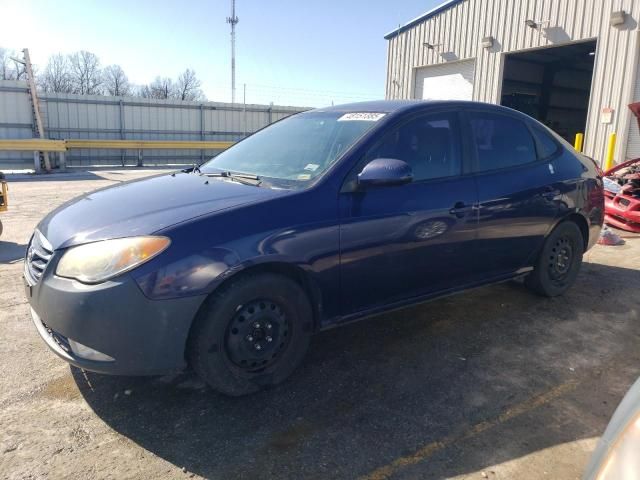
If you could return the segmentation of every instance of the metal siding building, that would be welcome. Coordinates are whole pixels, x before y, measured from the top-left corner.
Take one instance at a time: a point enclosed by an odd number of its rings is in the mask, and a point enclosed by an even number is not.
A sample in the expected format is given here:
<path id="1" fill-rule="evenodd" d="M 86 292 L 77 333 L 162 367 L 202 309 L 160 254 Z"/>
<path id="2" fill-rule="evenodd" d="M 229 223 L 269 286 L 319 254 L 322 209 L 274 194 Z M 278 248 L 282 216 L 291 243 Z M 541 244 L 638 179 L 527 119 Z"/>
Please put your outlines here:
<path id="1" fill-rule="evenodd" d="M 25 139 L 33 137 L 33 128 L 32 121 L 33 117 L 30 104 L 27 98 L 25 102 L 25 82 L 5 80 L 0 80 L 0 113 L 0 139 Z M 33 163 L 33 154 L 25 152 L 10 152 L 0 151 L 0 170 L 8 163 L 10 168 L 20 167 L 23 162 L 29 162 Z"/>
<path id="2" fill-rule="evenodd" d="M 578 45 L 587 41 L 595 41 L 595 55 L 591 52 L 593 65 L 590 86 L 585 90 L 588 104 L 585 108 L 585 153 L 600 161 L 604 160 L 609 133 L 618 133 L 616 161 L 640 156 L 640 137 L 636 123 L 627 105 L 640 99 L 638 68 L 640 0 L 451 0 L 388 34 L 388 51 L 386 98 L 423 98 L 422 83 L 434 67 L 459 73 L 459 77 L 470 78 L 470 95 L 473 100 L 502 104 L 505 61 L 517 52 L 551 52 L 550 47 Z M 573 84 L 583 79 L 565 74 L 552 81 L 564 83 L 550 102 L 571 102 L 572 87 L 576 97 L 581 94 Z M 612 26 L 612 12 L 625 11 L 624 23 Z M 610 120 L 604 120 L 602 108 L 614 109 Z M 489 47 L 482 44 L 484 37 L 493 37 L 493 45 Z M 527 20 L 537 22 L 537 27 L 526 25 Z M 515 81 L 525 85 L 529 79 Z M 526 76 L 528 72 L 520 70 L 520 76 Z"/>
<path id="3" fill-rule="evenodd" d="M 290 115 L 308 109 L 286 106 L 201 102 L 55 93 L 40 93 L 39 98 L 45 134 L 48 139 L 150 140 L 236 141 L 267 125 Z M 33 116 L 26 82 L 0 80 L 0 139 L 33 138 Z M 77 149 L 67 153 L 67 166 L 112 166 L 137 164 L 138 150 L 99 150 Z M 202 161 L 220 152 L 213 150 L 145 150 L 143 162 L 147 165 L 188 164 Z M 30 152 L 0 152 L 0 170 L 32 168 L 34 155 Z"/>

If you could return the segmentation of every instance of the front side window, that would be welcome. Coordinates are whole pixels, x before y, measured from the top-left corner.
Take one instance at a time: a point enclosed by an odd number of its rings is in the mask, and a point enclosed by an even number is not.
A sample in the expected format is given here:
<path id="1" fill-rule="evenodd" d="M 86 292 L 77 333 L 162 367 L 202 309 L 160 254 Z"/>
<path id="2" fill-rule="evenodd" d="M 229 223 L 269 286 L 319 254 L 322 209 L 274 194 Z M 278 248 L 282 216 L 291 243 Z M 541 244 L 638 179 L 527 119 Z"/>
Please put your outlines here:
<path id="1" fill-rule="evenodd" d="M 290 188 L 302 187 L 323 173 L 351 146 L 380 120 L 385 114 L 379 113 L 311 112 L 307 112 L 287 118 L 256 133 L 215 157 L 199 168 L 202 173 L 229 172 L 259 176 L 268 183 Z"/>
<path id="2" fill-rule="evenodd" d="M 417 117 L 394 129 L 390 132 L 365 155 L 365 162 L 378 158 L 392 158 L 402 160 L 411 166 L 413 173 L 414 181 L 456 176 L 461 174 L 461 158 L 458 139 L 458 124 L 457 113 L 436 113 Z"/>
<path id="3" fill-rule="evenodd" d="M 473 143 L 477 154 L 477 171 L 486 171 L 507 168 L 537 161 L 537 156 L 534 141 L 526 125 L 521 121 L 509 116 L 489 113 L 469 112 L 469 118 Z"/>

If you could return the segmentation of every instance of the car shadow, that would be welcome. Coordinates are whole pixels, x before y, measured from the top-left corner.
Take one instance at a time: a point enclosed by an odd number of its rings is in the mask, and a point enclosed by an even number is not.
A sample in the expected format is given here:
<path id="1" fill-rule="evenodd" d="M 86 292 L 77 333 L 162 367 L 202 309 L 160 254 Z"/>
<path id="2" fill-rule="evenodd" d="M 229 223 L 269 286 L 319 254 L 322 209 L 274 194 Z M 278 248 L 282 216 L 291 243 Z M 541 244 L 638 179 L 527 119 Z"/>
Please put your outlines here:
<path id="1" fill-rule="evenodd" d="M 0 240 L 0 264 L 9 264 L 14 263 L 23 259 L 24 257 L 26 248 L 26 244 L 20 244 L 13 242 L 8 242 Z"/>
<path id="2" fill-rule="evenodd" d="M 443 478 L 472 472 L 547 448 L 600 434 L 622 395 L 638 373 L 637 339 L 640 333 L 636 299 L 640 281 L 637 270 L 585 263 L 576 285 L 563 298 L 538 298 L 516 282 L 486 287 L 317 334 L 303 364 L 289 380 L 277 387 L 248 397 L 230 398 L 213 393 L 190 372 L 170 377 L 112 377 L 71 370 L 85 400 L 107 425 L 166 461 L 207 478 L 355 478 L 384 467 L 422 478 Z M 569 407 L 548 400 L 558 391 L 572 400 Z"/>
<path id="3" fill-rule="evenodd" d="M 5 174 L 8 184 L 17 183 L 38 181 L 39 182 L 62 181 L 90 181 L 94 180 L 99 181 L 109 180 L 114 181 L 121 181 L 117 177 L 123 175 L 127 172 L 133 172 L 148 173 L 149 175 L 158 174 L 174 171 L 189 167 L 189 165 L 181 166 L 161 166 L 137 167 L 116 167 L 112 166 L 106 167 L 70 167 L 65 171 L 54 171 L 50 173 L 9 173 Z M 90 170 L 84 169 L 90 168 Z"/>
<path id="4" fill-rule="evenodd" d="M 103 177 L 95 173 L 88 171 L 68 171 L 66 172 L 59 172 L 35 174 L 34 173 L 6 174 L 6 179 L 9 184 L 16 183 L 31 182 L 36 181 L 40 182 L 59 181 L 79 181 L 104 180 Z"/>

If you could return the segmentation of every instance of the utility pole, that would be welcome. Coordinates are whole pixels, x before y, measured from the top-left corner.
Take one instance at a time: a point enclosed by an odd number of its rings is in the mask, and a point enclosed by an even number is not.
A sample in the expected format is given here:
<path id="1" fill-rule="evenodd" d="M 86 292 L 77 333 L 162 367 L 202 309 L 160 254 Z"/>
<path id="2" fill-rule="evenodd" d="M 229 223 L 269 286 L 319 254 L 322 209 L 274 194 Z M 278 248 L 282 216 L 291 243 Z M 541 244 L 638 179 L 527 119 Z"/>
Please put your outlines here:
<path id="1" fill-rule="evenodd" d="M 235 0 L 231 0 L 231 16 L 226 19 L 227 23 L 231 25 L 231 87 L 231 95 L 232 103 L 235 103 L 235 90 L 236 92 L 235 83 L 235 27 L 239 20 L 235 13 Z"/>

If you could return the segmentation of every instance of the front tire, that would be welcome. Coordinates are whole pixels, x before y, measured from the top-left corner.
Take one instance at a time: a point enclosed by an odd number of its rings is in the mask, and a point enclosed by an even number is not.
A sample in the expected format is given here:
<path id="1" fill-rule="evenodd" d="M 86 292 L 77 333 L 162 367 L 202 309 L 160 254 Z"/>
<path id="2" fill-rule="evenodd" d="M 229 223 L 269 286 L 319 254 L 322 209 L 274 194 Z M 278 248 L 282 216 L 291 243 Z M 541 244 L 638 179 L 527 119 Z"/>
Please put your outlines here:
<path id="1" fill-rule="evenodd" d="M 275 385 L 285 380 L 301 362 L 308 347 L 313 324 L 311 307 L 304 291 L 297 283 L 284 276 L 273 274 L 246 275 L 224 287 L 209 298 L 197 318 L 191 332 L 188 348 L 189 361 L 196 373 L 217 392 L 232 396 L 247 395 Z"/>
<path id="2" fill-rule="evenodd" d="M 554 297 L 564 294 L 574 283 L 580 270 L 584 251 L 584 240 L 580 228 L 573 222 L 567 221 L 559 224 L 548 236 L 532 273 L 526 277 L 525 284 L 536 293 L 543 296 Z"/>

